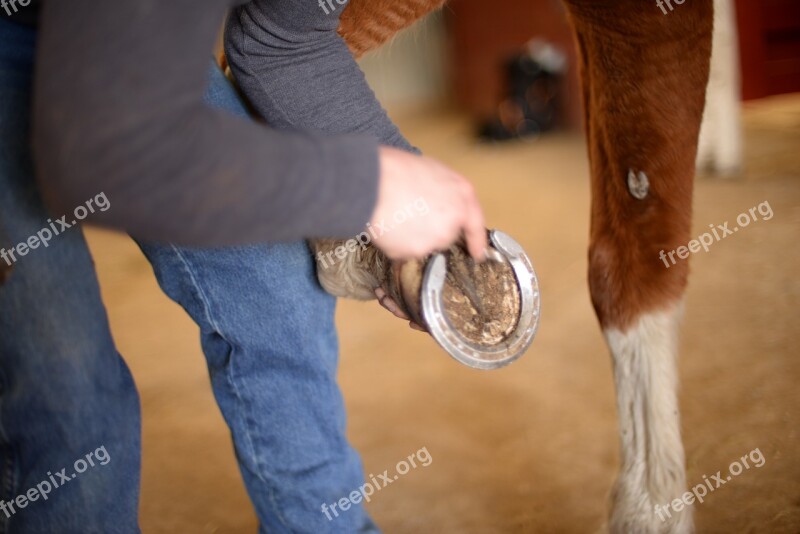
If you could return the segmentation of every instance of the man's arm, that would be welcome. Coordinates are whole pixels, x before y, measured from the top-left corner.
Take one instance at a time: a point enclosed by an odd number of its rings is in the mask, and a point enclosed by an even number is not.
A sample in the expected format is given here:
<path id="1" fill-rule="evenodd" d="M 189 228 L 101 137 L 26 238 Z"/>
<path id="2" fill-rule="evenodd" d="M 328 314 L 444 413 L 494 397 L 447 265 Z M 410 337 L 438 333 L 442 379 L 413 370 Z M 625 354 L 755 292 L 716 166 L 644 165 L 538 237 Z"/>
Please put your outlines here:
<path id="1" fill-rule="evenodd" d="M 98 222 L 125 230 L 139 238 L 193 245 L 221 245 L 322 236 L 348 236 L 358 233 L 368 219 L 375 205 L 379 168 L 376 141 L 370 136 L 340 136 L 329 139 L 301 133 L 280 133 L 205 107 L 202 101 L 212 43 L 228 3 L 220 0 L 75 0 L 47 2 L 42 10 L 36 70 L 34 144 L 39 182 L 46 200 L 54 211 L 67 212 L 103 191 L 108 197 L 112 208 L 96 217 Z"/>
<path id="2" fill-rule="evenodd" d="M 449 247 L 463 231 L 473 257 L 482 258 L 486 244 L 486 235 L 482 213 L 473 188 L 465 179 L 433 160 L 405 153 L 417 151 L 403 137 L 379 104 L 344 41 L 337 32 L 339 17 L 346 8 L 336 0 L 321 0 L 327 10 L 315 0 L 253 0 L 231 12 L 226 28 L 226 56 L 239 84 L 259 113 L 275 127 L 311 129 L 331 133 L 355 132 L 372 134 L 384 144 L 403 149 L 382 148 L 382 169 L 389 179 L 382 179 L 378 203 L 373 216 L 377 222 L 392 215 L 410 202 L 423 197 L 430 206 L 430 214 L 425 221 L 408 222 L 374 243 L 390 257 L 422 257 L 433 251 Z"/>
<path id="3" fill-rule="evenodd" d="M 337 1 L 315 0 L 253 0 L 233 10 L 226 25 L 225 38 L 226 57 L 237 82 L 258 113 L 272 126 L 282 129 L 310 129 L 331 134 L 362 133 L 376 136 L 382 144 L 416 152 L 391 121 L 373 93 L 343 39 L 337 32 L 339 17 L 346 7 Z"/>

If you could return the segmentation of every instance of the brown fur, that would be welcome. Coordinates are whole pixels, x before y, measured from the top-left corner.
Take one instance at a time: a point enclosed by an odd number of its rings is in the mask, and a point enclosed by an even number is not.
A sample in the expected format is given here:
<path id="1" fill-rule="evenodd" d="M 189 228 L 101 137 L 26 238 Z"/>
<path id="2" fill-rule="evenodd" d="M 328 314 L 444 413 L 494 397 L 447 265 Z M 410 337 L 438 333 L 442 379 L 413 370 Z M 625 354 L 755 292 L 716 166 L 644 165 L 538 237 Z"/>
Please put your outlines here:
<path id="1" fill-rule="evenodd" d="M 339 34 L 343 36 L 354 55 L 358 58 L 365 53 L 380 46 L 392 38 L 396 33 L 405 28 L 432 11 L 442 6 L 445 0 L 350 0 L 340 20 Z"/>
<path id="2" fill-rule="evenodd" d="M 639 0 L 616 0 L 610 3 L 593 0 L 567 0 L 581 58 L 587 133 L 592 171 L 592 205 L 589 284 L 596 313 L 603 326 L 624 329 L 643 313 L 680 299 L 688 278 L 688 262 L 681 261 L 667 269 L 658 256 L 661 250 L 671 251 L 689 240 L 694 162 L 709 65 L 713 12 L 711 0 L 687 2 L 665 16 L 655 5 Z M 443 4 L 443 0 L 351 0 L 342 16 L 340 31 L 357 56 L 389 40 L 398 31 Z M 626 179 L 629 169 L 646 172 L 650 180 L 649 196 L 639 201 L 628 192 Z"/>
<path id="3" fill-rule="evenodd" d="M 688 263 L 682 260 L 668 269 L 659 258 L 660 250 L 670 251 L 689 241 L 695 154 L 708 76 L 713 16 L 712 0 L 697 0 L 683 4 L 666 16 L 651 3 L 638 0 L 616 0 L 612 2 L 585 0 L 567 0 L 581 55 L 588 144 L 590 153 L 592 198 L 589 283 L 594 307 L 602 325 L 623 330 L 644 312 L 657 310 L 680 299 L 687 282 Z M 645 199 L 637 200 L 628 191 L 626 177 L 629 169 L 646 172 L 651 189 Z"/>

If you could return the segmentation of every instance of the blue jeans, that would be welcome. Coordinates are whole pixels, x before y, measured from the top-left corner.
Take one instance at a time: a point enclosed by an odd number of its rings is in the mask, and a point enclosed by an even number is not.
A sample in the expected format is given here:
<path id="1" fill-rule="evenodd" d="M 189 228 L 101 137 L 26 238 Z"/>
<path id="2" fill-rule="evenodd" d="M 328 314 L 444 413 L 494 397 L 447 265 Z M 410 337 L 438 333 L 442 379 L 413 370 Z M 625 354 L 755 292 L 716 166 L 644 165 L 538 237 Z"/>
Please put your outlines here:
<path id="1" fill-rule="evenodd" d="M 131 374 L 113 344 L 91 258 L 80 229 L 73 228 L 53 239 L 47 248 L 40 246 L 23 256 L 17 255 L 10 278 L 0 289 L 0 500 L 0 532 L 27 533 L 138 533 L 137 516 L 140 468 L 140 406 Z M 7 251 L 47 226 L 48 215 L 42 205 L 34 182 L 29 145 L 31 80 L 35 32 L 4 20 L 0 18 L 0 137 L 0 224 L 6 237 L 0 246 Z M 88 454 L 104 448 L 110 460 L 79 473 Z"/>
<path id="2" fill-rule="evenodd" d="M 361 461 L 346 439 L 344 405 L 335 381 L 338 353 L 333 318 L 335 302 L 316 282 L 311 254 L 304 242 L 218 249 L 199 249 L 140 243 L 164 291 L 190 314 L 199 327 L 215 397 L 231 430 L 240 470 L 265 532 L 378 532 L 360 503 L 330 520 L 322 511 L 322 505 L 336 502 L 364 484 Z M 79 230 L 73 229 L 19 260 L 7 285 L 0 290 L 0 461 L 0 494 L 6 502 L 56 471 L 104 445 L 112 461 L 90 468 L 54 491 L 46 502 L 34 502 L 6 519 L 0 508 L 0 521 L 15 532 L 136 532 L 139 459 L 139 413 L 137 395 L 130 376 L 113 346 L 88 251 Z M 0 149 L 0 227 L 5 227 L 12 245 L 36 233 L 47 218 L 33 184 L 27 138 L 33 33 L 0 21 Z M 212 105 L 246 116 L 240 100 L 217 68 L 212 70 L 207 100 Z"/>
<path id="3" fill-rule="evenodd" d="M 215 397 L 233 436 L 237 458 L 245 483 L 263 525 L 269 533 L 298 532 L 379 532 L 359 504 L 329 520 L 322 510 L 323 504 L 335 503 L 364 484 L 361 460 L 346 438 L 344 404 L 335 379 L 338 360 L 338 345 L 334 322 L 335 299 L 323 291 L 316 279 L 313 256 L 305 242 L 214 249 L 201 249 L 139 243 L 166 294 L 182 306 L 199 326 Z M 217 67 L 211 69 L 206 101 L 211 105 L 247 118 L 247 110 Z"/>

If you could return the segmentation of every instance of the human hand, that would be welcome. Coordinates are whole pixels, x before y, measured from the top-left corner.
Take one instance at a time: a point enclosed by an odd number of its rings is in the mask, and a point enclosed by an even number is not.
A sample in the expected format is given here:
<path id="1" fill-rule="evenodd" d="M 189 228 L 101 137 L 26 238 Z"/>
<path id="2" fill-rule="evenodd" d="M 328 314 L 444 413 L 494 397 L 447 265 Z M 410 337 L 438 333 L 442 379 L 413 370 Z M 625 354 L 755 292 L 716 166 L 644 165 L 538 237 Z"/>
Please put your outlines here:
<path id="1" fill-rule="evenodd" d="M 410 327 L 415 330 L 423 332 L 428 332 L 425 328 L 417 323 L 407 315 L 395 301 L 381 286 L 375 289 L 375 295 L 380 305 L 391 313 L 396 317 L 403 320 L 407 320 Z"/>
<path id="2" fill-rule="evenodd" d="M 422 198 L 429 209 L 425 217 L 413 217 L 391 227 L 392 232 L 385 232 L 375 238 L 373 243 L 391 259 L 422 258 L 433 252 L 446 249 L 463 235 L 470 255 L 478 261 L 483 261 L 488 244 L 483 215 L 474 187 L 462 176 L 436 160 L 387 147 L 381 147 L 379 153 L 381 169 L 378 200 L 370 222 L 374 226 L 385 226 L 387 220 L 394 220 L 397 214 Z"/>

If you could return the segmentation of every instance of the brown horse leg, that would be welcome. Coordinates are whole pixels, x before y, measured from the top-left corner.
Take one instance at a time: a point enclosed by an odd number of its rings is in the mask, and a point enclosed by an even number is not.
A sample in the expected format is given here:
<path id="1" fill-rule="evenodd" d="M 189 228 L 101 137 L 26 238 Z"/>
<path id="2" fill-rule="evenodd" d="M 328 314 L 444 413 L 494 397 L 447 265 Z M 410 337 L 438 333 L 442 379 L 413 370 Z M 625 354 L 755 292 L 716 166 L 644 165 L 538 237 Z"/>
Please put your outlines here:
<path id="1" fill-rule="evenodd" d="M 592 186 L 591 231 L 589 258 L 589 283 L 593 304 L 612 354 L 620 429 L 621 465 L 613 491 L 609 530 L 622 533 L 688 532 L 692 530 L 691 507 L 672 508 L 669 504 L 686 490 L 684 459 L 678 412 L 676 366 L 678 325 L 688 272 L 687 261 L 677 258 L 674 265 L 667 254 L 689 241 L 695 156 L 709 66 L 713 12 L 711 0 L 696 0 L 677 5 L 665 14 L 655 3 L 639 0 L 567 0 L 581 56 Z"/>

